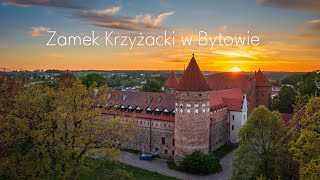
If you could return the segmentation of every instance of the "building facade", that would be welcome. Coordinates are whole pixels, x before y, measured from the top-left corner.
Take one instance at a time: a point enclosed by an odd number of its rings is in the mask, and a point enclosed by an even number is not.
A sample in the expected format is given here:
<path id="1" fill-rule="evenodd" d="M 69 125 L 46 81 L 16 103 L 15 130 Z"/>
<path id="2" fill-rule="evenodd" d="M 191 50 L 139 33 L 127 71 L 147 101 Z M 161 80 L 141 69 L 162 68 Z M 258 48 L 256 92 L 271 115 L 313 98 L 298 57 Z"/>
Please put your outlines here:
<path id="1" fill-rule="evenodd" d="M 108 91 L 109 97 L 108 103 L 102 111 L 103 114 L 106 118 L 111 120 L 116 117 L 120 117 L 124 123 L 133 122 L 138 127 L 139 131 L 130 142 L 124 143 L 120 146 L 124 148 L 139 150 L 146 152 L 159 153 L 160 157 L 167 158 L 173 158 L 178 164 L 182 160 L 184 156 L 198 150 L 207 153 L 216 149 L 229 142 L 237 144 L 239 140 L 237 135 L 241 127 L 245 123 L 251 109 L 257 105 L 264 105 L 268 107 L 272 95 L 268 96 L 269 88 L 271 93 L 271 86 L 260 70 L 253 77 L 248 79 L 254 84 L 249 85 L 255 88 L 247 89 L 236 86 L 217 90 L 215 88 L 216 83 L 209 79 L 204 77 L 193 55 L 193 57 L 179 82 L 174 73 L 170 73 L 168 80 L 164 88 L 165 93 L 142 92 Z M 250 98 L 248 99 L 247 93 L 250 93 Z"/>

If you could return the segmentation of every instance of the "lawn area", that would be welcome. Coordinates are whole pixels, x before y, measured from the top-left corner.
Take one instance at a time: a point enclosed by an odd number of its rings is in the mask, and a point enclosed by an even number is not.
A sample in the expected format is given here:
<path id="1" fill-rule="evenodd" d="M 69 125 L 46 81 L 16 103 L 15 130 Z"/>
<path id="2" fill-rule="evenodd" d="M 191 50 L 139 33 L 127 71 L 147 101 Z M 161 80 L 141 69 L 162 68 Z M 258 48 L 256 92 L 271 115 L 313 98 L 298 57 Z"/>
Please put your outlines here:
<path id="1" fill-rule="evenodd" d="M 163 175 L 159 174 L 160 173 L 153 172 L 139 168 L 128 165 L 117 163 L 106 162 L 102 159 L 95 159 L 91 158 L 86 160 L 88 161 L 86 162 L 90 161 L 90 163 L 94 163 L 97 167 L 93 170 L 83 171 L 80 175 L 79 179 L 83 180 L 90 179 L 110 179 L 125 180 L 129 179 L 146 180 L 176 180 L 176 178 Z"/>
<path id="2" fill-rule="evenodd" d="M 214 151 L 209 154 L 211 154 L 218 158 L 219 159 L 220 159 L 231 152 L 232 151 L 238 147 L 232 145 L 226 144 L 222 146 Z"/>

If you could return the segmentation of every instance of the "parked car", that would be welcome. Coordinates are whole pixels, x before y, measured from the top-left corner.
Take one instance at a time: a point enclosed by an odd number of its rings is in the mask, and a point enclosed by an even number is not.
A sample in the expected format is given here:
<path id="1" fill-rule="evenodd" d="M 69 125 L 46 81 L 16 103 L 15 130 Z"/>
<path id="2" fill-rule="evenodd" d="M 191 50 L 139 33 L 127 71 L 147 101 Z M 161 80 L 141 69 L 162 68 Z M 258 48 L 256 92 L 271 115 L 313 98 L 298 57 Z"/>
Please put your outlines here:
<path id="1" fill-rule="evenodd" d="M 156 156 L 154 154 L 148 153 L 140 153 L 139 155 L 139 159 L 142 160 L 153 160 Z"/>

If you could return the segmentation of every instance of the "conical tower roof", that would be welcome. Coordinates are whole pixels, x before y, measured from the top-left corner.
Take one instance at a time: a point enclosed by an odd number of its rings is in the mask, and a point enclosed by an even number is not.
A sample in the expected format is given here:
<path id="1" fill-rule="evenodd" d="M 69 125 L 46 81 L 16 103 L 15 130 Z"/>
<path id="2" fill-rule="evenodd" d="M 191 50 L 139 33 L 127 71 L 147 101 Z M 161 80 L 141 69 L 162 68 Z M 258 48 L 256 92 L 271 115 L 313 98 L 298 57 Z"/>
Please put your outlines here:
<path id="1" fill-rule="evenodd" d="M 170 88 L 176 88 L 179 82 L 178 81 L 176 76 L 174 72 L 172 71 L 169 75 L 168 80 L 166 82 L 165 87 Z"/>
<path id="2" fill-rule="evenodd" d="M 209 91 L 210 89 L 194 57 L 194 54 L 184 73 L 176 89 L 178 91 Z"/>
<path id="3" fill-rule="evenodd" d="M 256 86 L 263 87 L 268 87 L 272 86 L 268 80 L 266 78 L 260 69 L 259 70 L 255 75 Z"/>

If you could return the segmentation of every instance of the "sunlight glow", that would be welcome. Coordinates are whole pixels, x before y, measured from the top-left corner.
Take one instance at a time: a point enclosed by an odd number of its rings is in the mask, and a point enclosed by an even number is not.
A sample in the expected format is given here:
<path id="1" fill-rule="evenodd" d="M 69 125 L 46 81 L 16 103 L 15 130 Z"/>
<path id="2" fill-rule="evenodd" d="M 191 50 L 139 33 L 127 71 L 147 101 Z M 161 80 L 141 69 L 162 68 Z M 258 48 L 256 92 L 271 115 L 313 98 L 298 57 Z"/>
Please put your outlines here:
<path id="1" fill-rule="evenodd" d="M 241 70 L 237 67 L 235 67 L 229 70 L 232 72 L 240 72 Z"/>

